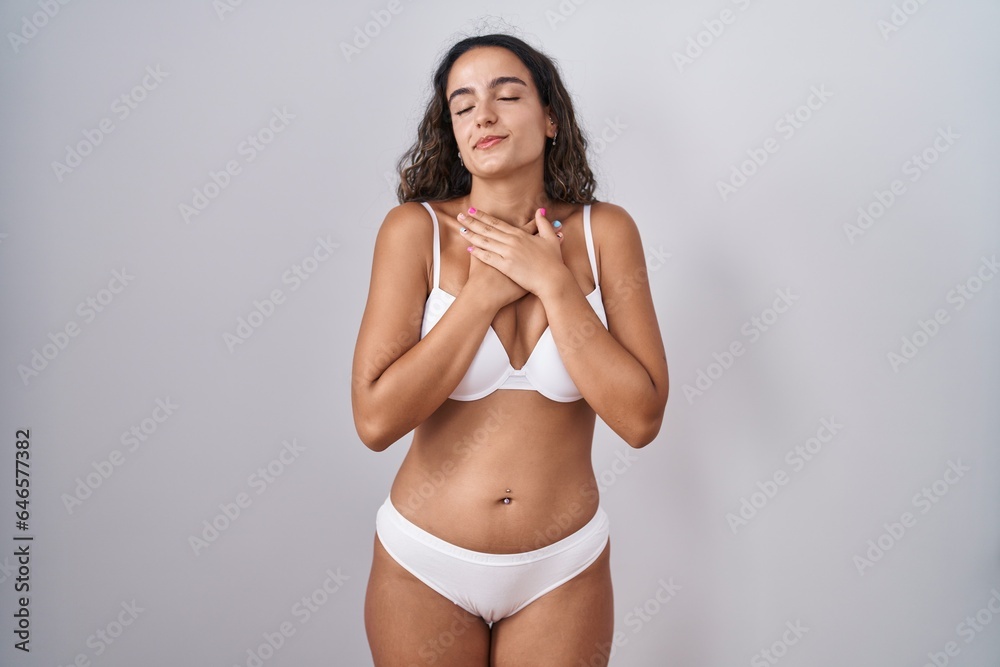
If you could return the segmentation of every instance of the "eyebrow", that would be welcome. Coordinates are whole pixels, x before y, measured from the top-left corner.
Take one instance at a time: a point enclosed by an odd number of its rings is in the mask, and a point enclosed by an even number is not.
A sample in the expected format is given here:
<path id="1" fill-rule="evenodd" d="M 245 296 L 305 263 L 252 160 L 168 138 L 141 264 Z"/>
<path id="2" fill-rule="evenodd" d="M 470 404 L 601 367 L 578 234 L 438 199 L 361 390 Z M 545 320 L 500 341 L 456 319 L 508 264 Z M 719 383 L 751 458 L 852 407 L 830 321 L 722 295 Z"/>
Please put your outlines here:
<path id="1" fill-rule="evenodd" d="M 504 84 L 511 83 L 516 83 L 526 87 L 528 86 L 524 81 L 517 77 L 513 76 L 502 76 L 494 79 L 489 83 L 488 88 L 492 89 Z M 453 99 L 458 96 L 466 94 L 472 94 L 474 91 L 474 87 L 461 87 L 452 92 L 448 99 L 448 105 L 450 105 Z"/>

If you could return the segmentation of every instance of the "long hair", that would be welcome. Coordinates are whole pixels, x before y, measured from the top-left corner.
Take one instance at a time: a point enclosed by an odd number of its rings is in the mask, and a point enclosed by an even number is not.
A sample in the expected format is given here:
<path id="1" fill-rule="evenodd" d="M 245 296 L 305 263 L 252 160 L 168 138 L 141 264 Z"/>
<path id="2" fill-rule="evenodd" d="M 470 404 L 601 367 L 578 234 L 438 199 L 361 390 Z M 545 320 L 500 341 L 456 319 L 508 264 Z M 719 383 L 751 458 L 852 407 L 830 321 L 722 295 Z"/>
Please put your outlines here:
<path id="1" fill-rule="evenodd" d="M 400 179 L 396 194 L 400 203 L 425 200 L 438 201 L 466 195 L 471 191 L 472 175 L 461 165 L 446 98 L 447 79 L 454 63 L 461 55 L 476 47 L 497 46 L 508 50 L 518 57 L 530 72 L 544 106 L 549 105 L 558 127 L 557 145 L 545 141 L 544 184 L 546 195 L 554 201 L 583 204 L 594 202 L 595 179 L 586 159 L 586 140 L 576 121 L 571 99 L 552 60 L 520 39 L 506 34 L 490 34 L 463 39 L 455 44 L 442 59 L 433 76 L 431 97 L 419 126 L 417 140 L 397 162 Z"/>

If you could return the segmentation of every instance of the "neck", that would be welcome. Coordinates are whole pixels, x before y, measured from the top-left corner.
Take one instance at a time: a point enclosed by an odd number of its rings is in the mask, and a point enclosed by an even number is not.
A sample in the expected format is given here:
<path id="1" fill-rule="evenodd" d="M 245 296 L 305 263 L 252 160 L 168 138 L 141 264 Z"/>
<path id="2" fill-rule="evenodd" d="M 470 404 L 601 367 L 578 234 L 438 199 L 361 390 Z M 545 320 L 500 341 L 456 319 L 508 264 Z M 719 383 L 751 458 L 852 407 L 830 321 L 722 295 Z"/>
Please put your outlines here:
<path id="1" fill-rule="evenodd" d="M 543 166 L 540 160 L 536 165 L 520 169 L 516 175 L 499 178 L 484 178 L 473 175 L 470 193 L 468 197 L 468 206 L 472 206 L 490 215 L 516 226 L 522 226 L 534 218 L 537 209 L 549 207 L 553 204 L 545 193 L 543 178 Z"/>

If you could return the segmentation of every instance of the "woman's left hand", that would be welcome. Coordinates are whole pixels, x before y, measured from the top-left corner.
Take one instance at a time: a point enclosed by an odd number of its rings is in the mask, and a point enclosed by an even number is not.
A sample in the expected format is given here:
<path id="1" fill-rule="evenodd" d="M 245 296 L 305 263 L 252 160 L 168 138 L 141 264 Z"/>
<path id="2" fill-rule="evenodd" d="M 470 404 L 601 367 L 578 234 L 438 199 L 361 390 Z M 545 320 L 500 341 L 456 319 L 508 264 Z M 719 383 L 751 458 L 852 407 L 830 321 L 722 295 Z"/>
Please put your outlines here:
<path id="1" fill-rule="evenodd" d="M 538 234 L 532 234 L 522 228 L 480 211 L 474 213 L 464 212 L 460 221 L 467 230 L 462 233 L 473 247 L 472 254 L 483 262 L 492 266 L 533 294 L 538 295 L 555 280 L 559 272 L 565 270 L 560 247 L 562 233 L 555 229 L 539 208 L 534 219 Z"/>

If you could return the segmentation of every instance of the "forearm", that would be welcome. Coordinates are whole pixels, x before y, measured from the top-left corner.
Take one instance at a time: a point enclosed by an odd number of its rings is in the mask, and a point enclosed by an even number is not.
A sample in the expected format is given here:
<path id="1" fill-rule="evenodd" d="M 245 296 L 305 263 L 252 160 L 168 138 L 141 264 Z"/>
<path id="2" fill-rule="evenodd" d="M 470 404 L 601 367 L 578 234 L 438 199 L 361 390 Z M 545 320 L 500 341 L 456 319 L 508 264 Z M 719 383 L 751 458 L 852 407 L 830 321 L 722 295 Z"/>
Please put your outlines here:
<path id="1" fill-rule="evenodd" d="M 550 283 L 550 287 L 540 296 L 553 337 L 565 366 L 580 392 L 595 411 L 615 432 L 633 447 L 643 447 L 659 429 L 662 413 L 657 391 L 648 373 L 641 363 L 611 335 L 591 306 L 570 272 L 566 270 Z"/>
<path id="2" fill-rule="evenodd" d="M 490 306 L 477 299 L 468 290 L 463 290 L 432 329 L 397 359 L 378 377 L 361 390 L 359 409 L 364 416 L 367 446 L 376 451 L 384 450 L 428 418 L 448 397 L 460 383 L 480 346 L 496 313 Z"/>

